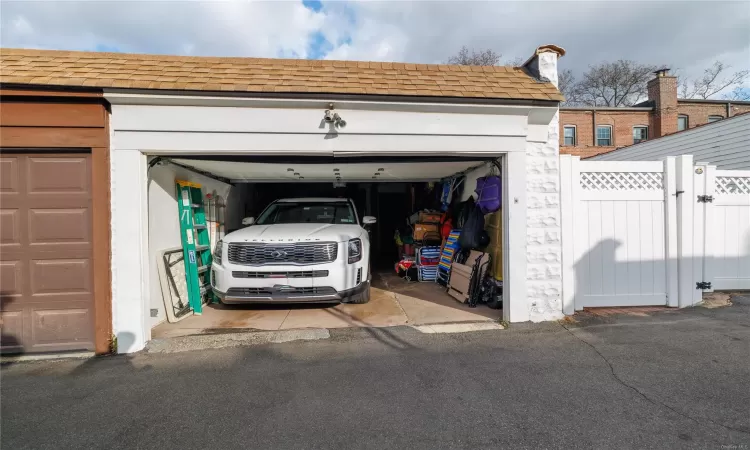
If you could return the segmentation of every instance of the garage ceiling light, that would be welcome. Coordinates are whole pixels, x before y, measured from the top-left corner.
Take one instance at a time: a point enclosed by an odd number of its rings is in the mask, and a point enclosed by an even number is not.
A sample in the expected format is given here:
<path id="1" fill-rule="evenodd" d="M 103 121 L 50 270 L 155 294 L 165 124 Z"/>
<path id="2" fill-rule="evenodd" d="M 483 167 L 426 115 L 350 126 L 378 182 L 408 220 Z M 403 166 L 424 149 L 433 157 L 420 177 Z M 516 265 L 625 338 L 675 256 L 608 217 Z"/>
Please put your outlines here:
<path id="1" fill-rule="evenodd" d="M 304 182 L 331 182 L 342 179 L 345 173 L 347 183 L 376 181 L 380 182 L 437 181 L 479 166 L 483 161 L 471 160 L 449 161 L 413 161 L 409 162 L 395 161 L 360 162 L 343 158 L 335 162 L 335 169 L 332 164 L 310 163 L 295 163 L 296 168 L 290 170 L 289 163 L 261 163 L 253 161 L 231 160 L 214 160 L 179 158 L 172 158 L 173 162 L 225 178 L 235 183 L 248 182 L 298 182 L 304 172 Z"/>

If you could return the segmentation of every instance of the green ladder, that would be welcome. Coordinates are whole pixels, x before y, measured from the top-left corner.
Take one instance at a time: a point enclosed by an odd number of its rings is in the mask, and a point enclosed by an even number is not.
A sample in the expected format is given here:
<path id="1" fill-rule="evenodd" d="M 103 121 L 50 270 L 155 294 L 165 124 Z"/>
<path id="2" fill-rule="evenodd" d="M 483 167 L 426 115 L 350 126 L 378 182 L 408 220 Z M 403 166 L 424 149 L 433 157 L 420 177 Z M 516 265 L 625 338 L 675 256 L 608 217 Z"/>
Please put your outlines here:
<path id="1" fill-rule="evenodd" d="M 212 258 L 210 242 L 210 232 L 207 225 L 200 184 L 182 180 L 176 180 L 177 193 L 184 263 L 186 276 L 189 304 L 196 316 L 202 314 L 203 299 L 212 300 L 210 278 Z"/>

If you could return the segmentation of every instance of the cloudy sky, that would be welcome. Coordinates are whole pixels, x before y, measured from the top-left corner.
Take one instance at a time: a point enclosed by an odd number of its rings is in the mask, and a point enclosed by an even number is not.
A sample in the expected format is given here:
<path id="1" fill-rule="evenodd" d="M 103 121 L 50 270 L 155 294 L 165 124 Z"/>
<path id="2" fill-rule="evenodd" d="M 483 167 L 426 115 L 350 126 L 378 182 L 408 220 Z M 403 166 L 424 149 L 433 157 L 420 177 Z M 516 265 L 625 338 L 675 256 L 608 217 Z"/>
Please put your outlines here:
<path id="1" fill-rule="evenodd" d="M 475 2 L 467 1 L 375 1 L 357 2 L 302 0 L 254 2 L 184 1 L 65 1 L 1 0 L 0 5 L 0 44 L 5 47 L 111 51 L 192 55 L 286 57 L 423 62 L 443 62 L 463 45 L 477 49 L 490 48 L 503 54 L 503 60 L 529 56 L 539 44 L 554 43 L 569 51 L 560 64 L 580 74 L 588 65 L 607 60 L 630 59 L 645 63 L 669 65 L 690 76 L 700 75 L 717 58 L 737 70 L 750 68 L 750 6 L 749 2 L 691 1 L 580 1 Z"/>

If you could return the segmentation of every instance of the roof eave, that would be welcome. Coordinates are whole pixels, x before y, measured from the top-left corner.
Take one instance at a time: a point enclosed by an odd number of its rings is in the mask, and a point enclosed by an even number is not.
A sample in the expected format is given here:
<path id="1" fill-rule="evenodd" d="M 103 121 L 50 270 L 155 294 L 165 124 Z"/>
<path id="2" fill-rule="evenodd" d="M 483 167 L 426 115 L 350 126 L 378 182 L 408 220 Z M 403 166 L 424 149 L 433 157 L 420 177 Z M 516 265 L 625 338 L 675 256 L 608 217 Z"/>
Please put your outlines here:
<path id="1" fill-rule="evenodd" d="M 123 94 L 137 96 L 172 96 L 176 98 L 181 97 L 203 97 L 249 99 L 294 99 L 336 101 L 363 101 L 388 103 L 392 102 L 405 103 L 461 104 L 474 105 L 501 105 L 547 107 L 558 107 L 561 101 L 555 100 L 475 97 L 455 96 L 425 96 L 403 95 L 365 94 L 350 94 L 331 92 L 286 92 L 282 93 L 266 92 L 228 91 L 205 91 L 136 89 L 126 88 L 103 88 L 105 94 Z"/>

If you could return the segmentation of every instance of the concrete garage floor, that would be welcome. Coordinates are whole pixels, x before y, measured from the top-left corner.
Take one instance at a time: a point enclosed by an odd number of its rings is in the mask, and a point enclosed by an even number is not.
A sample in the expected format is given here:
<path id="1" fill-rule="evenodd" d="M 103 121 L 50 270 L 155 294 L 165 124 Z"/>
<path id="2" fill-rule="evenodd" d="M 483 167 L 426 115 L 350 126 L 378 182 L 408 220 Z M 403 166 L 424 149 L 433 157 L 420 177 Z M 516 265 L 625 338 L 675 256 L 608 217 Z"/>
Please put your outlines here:
<path id="1" fill-rule="evenodd" d="M 310 305 L 208 305 L 200 316 L 191 316 L 175 324 L 163 323 L 152 330 L 152 338 L 176 337 L 229 329 L 275 330 L 310 328 L 385 327 L 404 325 L 425 325 L 443 323 L 496 321 L 502 318 L 502 310 L 493 310 L 484 305 L 471 308 L 458 302 L 446 293 L 444 288 L 434 283 L 424 282 L 408 282 L 391 273 L 378 273 L 373 275 L 373 284 L 370 302 L 366 304 Z"/>

